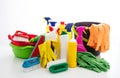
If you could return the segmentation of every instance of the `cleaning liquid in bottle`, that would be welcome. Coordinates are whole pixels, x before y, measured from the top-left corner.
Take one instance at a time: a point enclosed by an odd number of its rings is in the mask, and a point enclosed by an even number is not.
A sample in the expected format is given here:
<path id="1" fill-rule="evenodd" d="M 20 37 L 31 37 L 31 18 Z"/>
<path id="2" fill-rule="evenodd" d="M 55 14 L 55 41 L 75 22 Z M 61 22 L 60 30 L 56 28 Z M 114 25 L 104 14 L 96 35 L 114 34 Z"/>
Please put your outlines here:
<path id="1" fill-rule="evenodd" d="M 74 33 L 72 31 L 72 38 L 73 39 L 69 40 L 68 45 L 68 53 L 66 54 L 68 54 L 67 58 L 68 66 L 71 68 L 75 68 L 77 65 L 77 59 L 76 61 L 77 55 L 77 43 L 75 39 L 74 38 Z"/>

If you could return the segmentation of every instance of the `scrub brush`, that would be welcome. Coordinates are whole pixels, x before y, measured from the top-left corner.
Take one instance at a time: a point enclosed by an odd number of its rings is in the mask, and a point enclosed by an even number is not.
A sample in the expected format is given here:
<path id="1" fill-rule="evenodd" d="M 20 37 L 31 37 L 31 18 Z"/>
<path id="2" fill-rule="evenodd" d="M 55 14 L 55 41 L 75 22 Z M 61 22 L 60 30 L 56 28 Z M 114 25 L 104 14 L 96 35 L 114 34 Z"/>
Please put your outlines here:
<path id="1" fill-rule="evenodd" d="M 30 58 L 25 60 L 24 61 L 22 65 L 23 69 L 24 72 L 28 72 L 31 71 L 38 69 L 40 67 L 39 62 L 40 64 L 40 61 L 38 57 L 32 57 L 34 58 Z"/>
<path id="2" fill-rule="evenodd" d="M 27 33 L 25 32 L 20 31 L 16 31 L 13 37 L 14 42 L 15 41 L 28 42 L 29 42 L 29 37 Z"/>
<path id="3" fill-rule="evenodd" d="M 57 73 L 62 72 L 68 70 L 68 65 L 65 59 L 61 59 L 53 61 L 47 63 L 47 69 L 52 73 Z"/>

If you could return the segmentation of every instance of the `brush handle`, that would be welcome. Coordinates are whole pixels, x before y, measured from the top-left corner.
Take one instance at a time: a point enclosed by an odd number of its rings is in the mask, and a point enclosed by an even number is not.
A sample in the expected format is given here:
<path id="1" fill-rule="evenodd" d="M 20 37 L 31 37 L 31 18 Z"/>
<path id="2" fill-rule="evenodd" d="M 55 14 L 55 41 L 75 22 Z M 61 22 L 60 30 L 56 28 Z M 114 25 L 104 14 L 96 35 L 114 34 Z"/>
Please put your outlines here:
<path id="1" fill-rule="evenodd" d="M 15 36 L 19 36 L 27 38 L 29 38 L 28 34 L 26 32 L 20 31 L 16 31 L 14 35 Z"/>

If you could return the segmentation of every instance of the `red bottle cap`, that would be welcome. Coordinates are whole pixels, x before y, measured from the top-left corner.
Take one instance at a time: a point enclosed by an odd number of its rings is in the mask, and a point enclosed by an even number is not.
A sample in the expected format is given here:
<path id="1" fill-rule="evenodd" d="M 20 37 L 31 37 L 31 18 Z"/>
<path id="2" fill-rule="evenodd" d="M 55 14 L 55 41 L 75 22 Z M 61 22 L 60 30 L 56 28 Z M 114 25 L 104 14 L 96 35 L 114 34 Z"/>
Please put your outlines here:
<path id="1" fill-rule="evenodd" d="M 65 22 L 63 21 L 61 21 L 60 24 L 65 24 Z"/>

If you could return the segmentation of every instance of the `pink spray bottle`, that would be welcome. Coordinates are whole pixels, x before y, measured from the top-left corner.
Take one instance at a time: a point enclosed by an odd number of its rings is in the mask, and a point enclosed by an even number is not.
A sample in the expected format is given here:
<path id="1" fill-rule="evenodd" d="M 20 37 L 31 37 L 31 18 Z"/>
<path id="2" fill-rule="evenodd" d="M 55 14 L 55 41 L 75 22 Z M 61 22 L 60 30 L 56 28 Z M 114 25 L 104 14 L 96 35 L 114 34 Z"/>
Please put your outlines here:
<path id="1" fill-rule="evenodd" d="M 85 31 L 85 26 L 78 26 L 80 27 L 76 27 L 78 28 L 76 29 L 78 33 L 78 35 L 76 39 L 77 41 L 77 52 L 87 52 L 86 48 L 85 48 L 82 40 L 83 36 L 82 36 L 84 29 Z"/>

